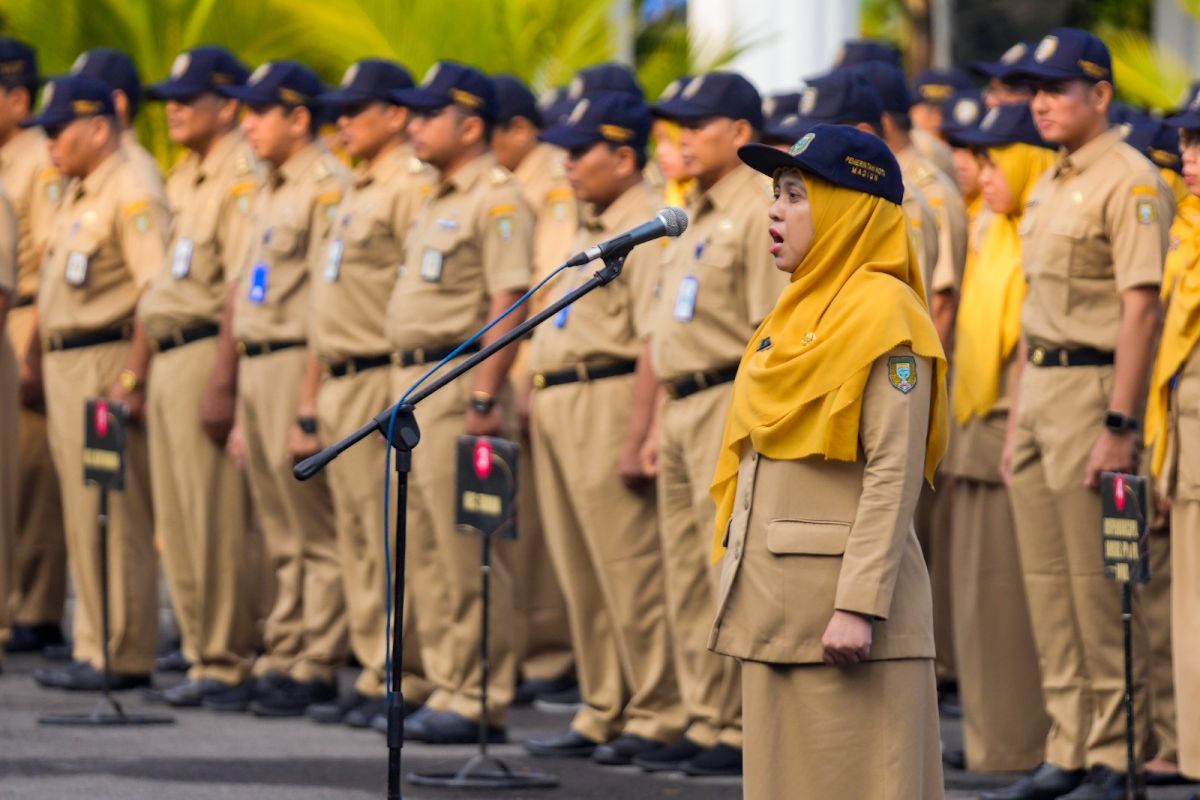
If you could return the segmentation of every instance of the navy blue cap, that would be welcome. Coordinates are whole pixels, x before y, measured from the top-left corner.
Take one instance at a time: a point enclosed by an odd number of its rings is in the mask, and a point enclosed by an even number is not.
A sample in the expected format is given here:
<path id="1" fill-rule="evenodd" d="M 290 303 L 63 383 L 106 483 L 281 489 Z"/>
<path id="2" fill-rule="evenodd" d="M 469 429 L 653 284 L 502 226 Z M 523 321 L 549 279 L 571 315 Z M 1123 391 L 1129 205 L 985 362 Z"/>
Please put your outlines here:
<path id="1" fill-rule="evenodd" d="M 802 90 L 798 113 L 783 119 L 778 125 L 767 132 L 770 137 L 796 140 L 817 124 L 830 124 L 851 125 L 866 123 L 876 126 L 880 126 L 883 111 L 881 99 L 876 91 L 861 74 L 851 69 L 840 69 L 810 79 Z"/>
<path id="2" fill-rule="evenodd" d="M 1018 42 L 1010 47 L 995 61 L 984 61 L 974 62 L 971 66 L 972 71 L 985 77 L 1003 80 L 1007 73 L 1032 53 L 1033 47 L 1032 42 Z"/>
<path id="3" fill-rule="evenodd" d="M 1200 128 L 1200 81 L 1192 83 L 1181 107 L 1164 119 L 1165 123 L 1174 127 L 1192 130 Z"/>
<path id="4" fill-rule="evenodd" d="M 766 144 L 751 144 L 739 148 L 738 154 L 742 161 L 757 171 L 773 177 L 780 168 L 796 168 L 817 176 L 835 185 L 874 195 L 899 205 L 903 200 L 904 186 L 898 163 L 886 144 L 878 137 L 848 126 L 819 124 L 804 134 L 786 153 Z"/>
<path id="5" fill-rule="evenodd" d="M 9 37 L 0 37 L 0 86 L 11 88 L 37 82 L 39 78 L 36 53 L 29 45 L 19 40 Z"/>
<path id="6" fill-rule="evenodd" d="M 539 137 L 543 141 L 570 150 L 604 142 L 618 146 L 629 146 L 640 152 L 644 152 L 650 133 L 652 118 L 644 102 L 627 93 L 615 92 L 598 92 L 581 99 L 564 122 L 543 132 Z"/>
<path id="7" fill-rule="evenodd" d="M 142 95 L 141 81 L 136 67 L 131 57 L 125 52 L 110 48 L 95 48 L 79 54 L 70 71 L 70 75 L 79 75 L 96 78 L 108 84 L 112 91 L 120 91 L 129 99 L 131 114 L 135 114 L 141 103 Z"/>
<path id="8" fill-rule="evenodd" d="M 324 92 L 324 86 L 315 72 L 303 65 L 293 61 L 274 61 L 262 64 L 251 74 L 245 85 L 222 87 L 219 91 L 222 95 L 236 99 L 248 105 L 259 106 L 311 107 L 315 104 L 316 98 Z"/>
<path id="9" fill-rule="evenodd" d="M 914 103 L 904 73 L 896 65 L 875 61 L 858 64 L 849 68 L 859 74 L 874 88 L 880 99 L 883 111 L 890 113 L 907 113 Z"/>
<path id="10" fill-rule="evenodd" d="M 1116 124 L 1123 124 L 1132 122 L 1150 116 L 1148 110 L 1128 103 L 1118 101 L 1114 101 L 1110 103 L 1108 116 L 1111 123 Z"/>
<path id="11" fill-rule="evenodd" d="M 770 96 L 763 101 L 763 113 L 764 117 L 763 132 L 763 138 L 768 141 L 793 143 L 797 137 L 786 135 L 787 126 L 784 122 L 790 117 L 797 117 L 802 93 L 798 91 L 778 93 Z"/>
<path id="12" fill-rule="evenodd" d="M 1065 27 L 1056 29 L 1041 39 L 1030 55 L 1020 60 L 1008 71 L 1000 76 L 1003 80 L 1066 80 L 1113 81 L 1111 56 L 1107 45 L 1092 33 L 1078 29 Z"/>
<path id="13" fill-rule="evenodd" d="M 713 72 L 692 79 L 678 94 L 671 98 L 655 104 L 652 110 L 655 115 L 669 119 L 683 121 L 704 119 L 710 117 L 721 117 L 746 120 L 755 130 L 761 130 L 763 126 L 762 99 L 755 87 L 741 74 L 730 72 Z"/>
<path id="14" fill-rule="evenodd" d="M 347 68 L 337 89 L 322 93 L 315 100 L 320 104 L 326 106 L 343 106 L 380 101 L 393 103 L 391 95 L 394 91 L 415 87 L 415 83 L 410 72 L 400 64 L 386 59 L 367 58 L 356 62 Z"/>
<path id="15" fill-rule="evenodd" d="M 570 99 L 568 87 L 564 85 L 551 88 L 542 94 L 538 101 L 538 106 L 544 122 L 549 125 L 555 125 L 562 121 L 573 110 L 573 105 Z"/>
<path id="16" fill-rule="evenodd" d="M 948 139 L 952 146 L 959 147 L 967 146 L 957 137 L 960 132 L 977 126 L 986 111 L 981 91 L 974 89 L 957 93 L 942 105 L 943 117 L 939 132 Z"/>
<path id="17" fill-rule="evenodd" d="M 102 80 L 87 76 L 65 76 L 48 81 L 42 92 L 40 109 L 37 114 L 21 122 L 21 127 L 52 127 L 61 126 L 81 118 L 104 115 L 111 116 L 115 115 L 111 86 Z"/>
<path id="18" fill-rule="evenodd" d="M 912 86 L 913 103 L 927 103 L 940 106 L 958 92 L 972 90 L 974 85 L 968 76 L 958 68 L 948 69 L 926 69 L 917 73 Z"/>
<path id="19" fill-rule="evenodd" d="M 491 78 L 497 102 L 497 122 L 504 124 L 518 117 L 524 118 L 538 128 L 545 127 L 543 116 L 536 99 L 529 87 L 519 77 L 509 74 L 498 74 Z"/>
<path id="20" fill-rule="evenodd" d="M 897 67 L 901 67 L 901 55 L 899 49 L 892 43 L 880 40 L 861 39 L 857 40 L 848 40 L 843 43 L 839 56 L 835 61 L 835 66 L 842 67 L 873 62 L 879 62 L 891 64 Z"/>
<path id="21" fill-rule="evenodd" d="M 614 62 L 607 62 L 582 69 L 576 75 L 569 86 L 568 93 L 573 106 L 580 98 L 599 92 L 620 92 L 632 95 L 640 100 L 644 100 L 644 92 L 634 72 L 626 65 Z"/>
<path id="22" fill-rule="evenodd" d="M 248 68 L 225 48 L 216 46 L 202 46 L 183 53 L 176 57 L 167 80 L 146 86 L 146 97 L 153 100 L 175 100 L 192 98 L 207 92 L 217 92 L 222 86 L 236 86 L 245 83 L 250 73 Z"/>
<path id="23" fill-rule="evenodd" d="M 1032 117 L 1028 103 L 999 105 L 989 110 L 975 127 L 967 127 L 960 130 L 954 135 L 957 140 L 971 146 L 986 147 L 995 147 L 1020 143 L 1051 149 L 1056 149 L 1054 145 L 1045 142 L 1040 135 Z"/>
<path id="24" fill-rule="evenodd" d="M 454 104 L 471 111 L 488 121 L 495 121 L 497 112 L 497 103 L 492 82 L 480 71 L 471 66 L 451 61 L 441 61 L 434 64 L 426 74 L 419 87 L 396 91 L 393 95 L 394 101 L 418 111 L 433 111 Z"/>
<path id="25" fill-rule="evenodd" d="M 1140 152 L 1158 167 L 1172 170 L 1178 172 L 1182 172 L 1182 162 L 1179 149 L 1180 141 L 1178 128 L 1147 116 L 1132 118 L 1123 124 L 1128 129 L 1125 142 Z"/>

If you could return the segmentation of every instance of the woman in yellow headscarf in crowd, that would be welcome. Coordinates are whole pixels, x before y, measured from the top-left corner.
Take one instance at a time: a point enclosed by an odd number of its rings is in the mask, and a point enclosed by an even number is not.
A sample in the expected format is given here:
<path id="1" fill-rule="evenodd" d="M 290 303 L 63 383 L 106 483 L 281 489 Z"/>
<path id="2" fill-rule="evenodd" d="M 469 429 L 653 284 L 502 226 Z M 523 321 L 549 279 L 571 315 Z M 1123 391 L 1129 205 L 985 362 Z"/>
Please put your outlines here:
<path id="1" fill-rule="evenodd" d="M 680 155 L 680 145 L 681 127 L 677 122 L 657 117 L 650 132 L 654 147 L 653 168 L 659 173 L 651 183 L 662 186 L 664 206 L 686 207 L 688 191 L 694 182 L 686 173 Z M 659 102 L 664 102 L 675 96 L 687 85 L 689 78 L 683 77 L 672 82 L 660 95 Z"/>
<path id="2" fill-rule="evenodd" d="M 1193 227 L 1188 237 L 1172 249 L 1175 266 L 1161 338 L 1151 381 L 1145 421 L 1146 444 L 1153 448 L 1152 468 L 1159 492 L 1169 500 L 1171 512 L 1171 608 L 1179 771 L 1186 777 L 1200 780 L 1200 668 L 1200 581 L 1200 346 L 1200 231 Z M 1191 195 L 1200 196 L 1200 111 L 1193 102 L 1183 113 L 1165 121 L 1180 128 L 1184 180 Z"/>
<path id="3" fill-rule="evenodd" d="M 712 492 L 718 508 L 716 550 L 725 557 L 710 649 L 742 660 L 745 743 L 744 796 L 750 800 L 858 798 L 942 799 L 930 584 L 912 521 L 922 481 L 931 479 L 945 449 L 947 433 L 946 360 L 925 302 L 925 292 L 900 204 L 904 191 L 897 162 L 880 139 L 847 126 L 817 125 L 787 152 L 752 144 L 738 151 L 745 163 L 773 178 L 776 198 L 770 210 L 771 254 L 792 280 L 745 350 L 734 388 Z"/>
<path id="4" fill-rule="evenodd" d="M 970 248 L 957 320 L 952 399 L 957 428 L 951 469 L 957 480 L 952 519 L 951 585 L 966 767 L 974 771 L 1028 771 L 1041 764 L 1049 721 L 1044 712 L 1039 672 L 1008 492 L 999 470 L 1008 417 L 1010 381 L 1021 331 L 1021 310 L 1026 292 L 1019 229 L 1026 201 L 1038 178 L 1055 164 L 1056 153 L 1039 135 L 1027 104 L 995 107 L 975 128 L 960 130 L 955 138 L 972 149 L 978 161 L 981 195 L 990 212 L 988 222 Z"/>

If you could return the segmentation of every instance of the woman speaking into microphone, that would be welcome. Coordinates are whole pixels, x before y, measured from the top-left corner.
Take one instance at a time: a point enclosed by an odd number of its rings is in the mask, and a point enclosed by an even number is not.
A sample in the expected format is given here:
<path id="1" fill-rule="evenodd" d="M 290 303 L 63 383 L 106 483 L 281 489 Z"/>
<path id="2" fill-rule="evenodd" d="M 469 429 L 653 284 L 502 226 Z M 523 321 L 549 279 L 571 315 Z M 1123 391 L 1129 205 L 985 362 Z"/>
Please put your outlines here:
<path id="1" fill-rule="evenodd" d="M 710 649 L 743 661 L 746 798 L 920 800 L 943 797 L 929 578 L 911 522 L 923 479 L 930 479 L 945 449 L 947 434 L 946 360 L 924 299 L 925 293 L 901 206 L 903 187 L 898 165 L 881 139 L 845 126 L 817 125 L 787 152 L 750 144 L 738 152 L 745 163 L 773 178 L 770 252 L 792 280 L 747 347 L 737 377 L 712 491 L 718 507 L 716 553 L 725 559 Z"/>

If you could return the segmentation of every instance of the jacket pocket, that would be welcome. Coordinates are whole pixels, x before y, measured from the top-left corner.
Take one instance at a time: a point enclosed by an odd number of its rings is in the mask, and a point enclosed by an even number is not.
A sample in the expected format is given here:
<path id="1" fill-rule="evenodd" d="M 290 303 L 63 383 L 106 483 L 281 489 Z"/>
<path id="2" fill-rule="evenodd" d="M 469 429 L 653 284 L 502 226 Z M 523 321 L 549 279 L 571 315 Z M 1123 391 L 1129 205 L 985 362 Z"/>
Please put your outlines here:
<path id="1" fill-rule="evenodd" d="M 850 523 L 785 519 L 778 519 L 768 522 L 766 536 L 767 550 L 776 555 L 840 556 L 844 554 L 851 527 Z"/>

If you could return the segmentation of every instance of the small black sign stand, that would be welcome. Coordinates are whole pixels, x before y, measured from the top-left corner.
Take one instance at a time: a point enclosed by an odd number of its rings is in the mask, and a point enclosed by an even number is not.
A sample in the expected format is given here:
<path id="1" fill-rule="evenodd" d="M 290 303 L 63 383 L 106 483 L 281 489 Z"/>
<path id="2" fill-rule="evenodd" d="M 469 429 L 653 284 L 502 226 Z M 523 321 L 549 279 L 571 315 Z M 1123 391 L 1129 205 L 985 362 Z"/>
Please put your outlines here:
<path id="1" fill-rule="evenodd" d="M 101 630 L 103 661 L 103 694 L 92 712 L 84 714 L 46 714 L 39 716 L 38 723 L 44 725 L 90 727 L 140 726 L 174 724 L 174 718 L 166 715 L 127 713 L 110 691 L 111 679 L 109 568 L 108 528 L 109 524 L 109 490 L 124 490 L 124 461 L 125 429 L 128 418 L 128 409 L 124 404 L 98 399 L 86 400 L 85 417 L 85 481 L 98 486 L 99 494 L 97 521 L 101 603 Z M 96 453 L 101 458 L 87 458 Z"/>

